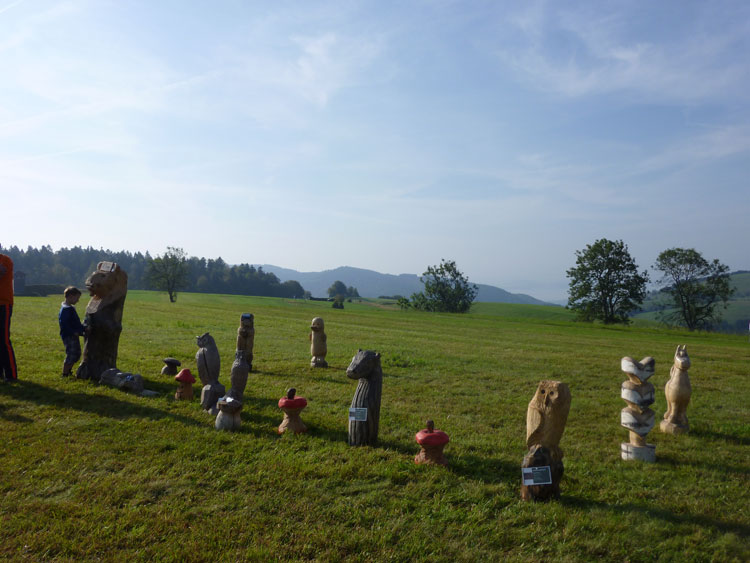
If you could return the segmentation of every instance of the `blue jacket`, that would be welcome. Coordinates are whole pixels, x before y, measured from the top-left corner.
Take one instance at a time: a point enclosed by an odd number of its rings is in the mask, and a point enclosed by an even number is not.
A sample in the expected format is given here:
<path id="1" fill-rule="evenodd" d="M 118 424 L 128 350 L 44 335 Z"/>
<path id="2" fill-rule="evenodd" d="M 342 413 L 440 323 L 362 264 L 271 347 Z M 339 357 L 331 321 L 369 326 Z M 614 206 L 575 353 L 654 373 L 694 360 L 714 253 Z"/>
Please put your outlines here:
<path id="1" fill-rule="evenodd" d="M 63 301 L 59 314 L 60 335 L 63 339 L 69 337 L 84 334 L 85 328 L 81 322 L 74 306 L 68 305 Z"/>

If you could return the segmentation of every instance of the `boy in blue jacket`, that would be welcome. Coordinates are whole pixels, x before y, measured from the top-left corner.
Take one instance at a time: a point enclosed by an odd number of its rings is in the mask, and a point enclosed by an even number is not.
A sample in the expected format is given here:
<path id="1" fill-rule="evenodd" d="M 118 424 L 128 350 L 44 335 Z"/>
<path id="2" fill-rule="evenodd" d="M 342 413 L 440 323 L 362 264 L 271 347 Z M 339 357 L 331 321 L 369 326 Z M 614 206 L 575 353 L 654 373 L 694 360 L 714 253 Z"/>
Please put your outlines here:
<path id="1" fill-rule="evenodd" d="M 71 373 L 72 367 L 81 358 L 81 350 L 79 337 L 85 334 L 86 330 L 77 313 L 74 306 L 79 300 L 82 292 L 74 286 L 69 286 L 64 291 L 64 297 L 59 314 L 60 335 L 65 346 L 66 356 L 63 366 L 62 377 L 68 377 Z"/>

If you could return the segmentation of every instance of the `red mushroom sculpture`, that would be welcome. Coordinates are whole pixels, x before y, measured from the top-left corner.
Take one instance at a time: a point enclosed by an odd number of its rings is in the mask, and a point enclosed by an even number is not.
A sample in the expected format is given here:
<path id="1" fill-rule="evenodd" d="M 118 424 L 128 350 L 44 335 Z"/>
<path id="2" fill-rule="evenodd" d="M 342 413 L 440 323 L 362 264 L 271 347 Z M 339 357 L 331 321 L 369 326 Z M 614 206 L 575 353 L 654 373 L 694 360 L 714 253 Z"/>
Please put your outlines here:
<path id="1" fill-rule="evenodd" d="M 307 400 L 303 397 L 295 397 L 296 392 L 296 388 L 290 388 L 287 392 L 286 396 L 281 398 L 278 403 L 279 408 L 284 412 L 284 418 L 278 428 L 278 434 L 282 434 L 288 429 L 292 431 L 296 434 L 307 432 L 307 428 L 300 418 L 300 413 L 307 405 Z"/>
<path id="2" fill-rule="evenodd" d="M 180 384 L 175 394 L 175 400 L 193 400 L 193 389 L 192 385 L 196 380 L 189 369 L 183 369 L 175 376 L 175 380 Z"/>
<path id="3" fill-rule="evenodd" d="M 443 453 L 444 446 L 449 442 L 449 436 L 444 432 L 440 430 L 435 430 L 433 420 L 426 420 L 427 428 L 423 429 L 416 433 L 415 438 L 421 449 L 415 458 L 415 464 L 437 464 L 447 466 L 448 462 Z"/>

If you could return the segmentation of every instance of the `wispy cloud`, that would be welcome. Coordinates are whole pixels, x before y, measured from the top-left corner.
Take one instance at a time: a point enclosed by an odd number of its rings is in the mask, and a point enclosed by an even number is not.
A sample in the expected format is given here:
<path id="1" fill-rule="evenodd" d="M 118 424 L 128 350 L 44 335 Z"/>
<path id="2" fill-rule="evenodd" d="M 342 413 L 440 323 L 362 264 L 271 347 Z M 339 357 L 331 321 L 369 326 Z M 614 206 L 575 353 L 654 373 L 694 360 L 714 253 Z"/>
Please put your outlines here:
<path id="1" fill-rule="evenodd" d="M 746 17 L 726 17 L 706 30 L 700 21 L 690 29 L 678 31 L 655 27 L 649 32 L 633 33 L 633 23 L 639 17 L 634 4 L 621 5 L 621 11 L 608 11 L 608 4 L 598 3 L 582 8 L 565 8 L 556 3 L 538 3 L 533 3 L 510 20 L 520 34 L 513 35 L 521 41 L 499 49 L 500 59 L 527 81 L 543 90 L 573 97 L 621 92 L 642 97 L 644 101 L 671 101 L 692 102 L 715 97 L 723 99 L 745 95 L 750 79 L 750 70 L 745 62 L 750 51 L 748 41 L 750 23 Z M 707 6 L 705 17 L 721 16 L 720 9 L 714 15 Z M 747 10 L 738 6 L 738 10 L 748 15 Z"/>

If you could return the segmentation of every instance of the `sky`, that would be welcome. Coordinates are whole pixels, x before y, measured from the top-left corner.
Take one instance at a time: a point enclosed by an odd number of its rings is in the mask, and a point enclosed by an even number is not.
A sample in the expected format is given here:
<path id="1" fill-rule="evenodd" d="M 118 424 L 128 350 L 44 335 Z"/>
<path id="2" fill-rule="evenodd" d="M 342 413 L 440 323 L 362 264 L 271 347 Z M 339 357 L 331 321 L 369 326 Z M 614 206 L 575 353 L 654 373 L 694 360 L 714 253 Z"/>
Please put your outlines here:
<path id="1" fill-rule="evenodd" d="M 307 2 L 224 0 L 210 1 L 0 0 L 0 245 L 89 247 L 163 254 L 168 246 L 183 248 L 188 255 L 314 271 L 351 266 L 392 273 L 421 273 L 444 258 L 453 261 L 470 280 L 548 300 L 564 300 L 576 251 L 601 238 L 624 241 L 641 270 L 650 269 L 660 251 L 675 247 L 692 248 L 735 269 L 750 269 L 746 240 L 750 224 L 750 5 L 747 1 L 502 1 L 398 0 Z"/>

